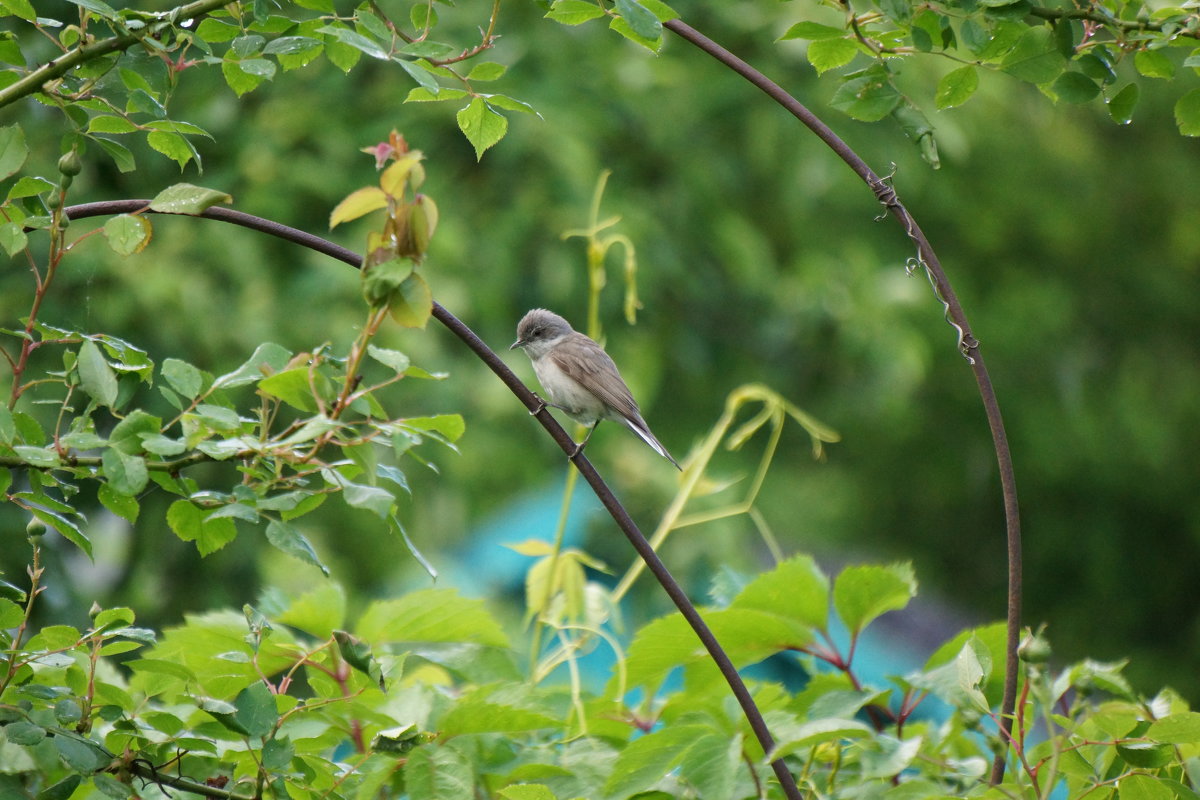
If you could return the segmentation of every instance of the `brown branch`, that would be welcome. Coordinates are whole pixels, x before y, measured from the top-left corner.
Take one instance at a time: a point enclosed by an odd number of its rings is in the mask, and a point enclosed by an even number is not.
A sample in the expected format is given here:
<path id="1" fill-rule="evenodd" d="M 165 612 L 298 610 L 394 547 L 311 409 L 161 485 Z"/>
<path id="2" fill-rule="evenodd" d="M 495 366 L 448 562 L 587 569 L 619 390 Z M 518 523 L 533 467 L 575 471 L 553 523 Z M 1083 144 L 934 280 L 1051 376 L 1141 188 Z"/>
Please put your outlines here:
<path id="1" fill-rule="evenodd" d="M 572 459 L 579 471 L 699 638 L 730 687 L 763 750 L 769 754 L 776 744 L 760 712 L 736 668 L 682 588 L 674 578 L 620 502 L 573 440 L 542 403 L 473 331 L 436 301 L 433 305 L 433 316 L 467 345 L 525 405 L 565 453 Z M 213 207 L 203 212 L 199 217 L 227 222 L 278 237 L 328 255 L 356 268 L 361 267 L 362 257 L 346 248 L 295 228 L 227 208 Z M 121 200 L 71 206 L 63 210 L 70 219 L 134 212 L 147 209 L 147 200 Z M 776 759 L 771 765 L 788 799 L 801 800 L 802 795 L 782 759 Z"/>
<path id="2" fill-rule="evenodd" d="M 756 86 L 797 118 L 833 150 L 873 191 L 877 199 L 899 222 L 907 235 L 917 246 L 920 265 L 928 275 L 938 298 L 944 304 L 947 320 L 957 331 L 960 351 L 970 364 L 982 399 L 996 454 L 1005 509 L 1008 561 L 1007 627 L 1004 690 L 1001 704 L 1000 723 L 1003 739 L 1011 730 L 1019 667 L 1017 653 L 1020 634 L 1021 598 L 1021 544 L 1019 510 L 1011 454 L 993 385 L 969 323 L 931 245 L 916 221 L 901 203 L 889 179 L 876 175 L 862 159 L 822 121 L 777 84 L 747 63 L 679 19 L 664 22 L 664 26 L 703 51 Z M 993 764 L 990 783 L 995 784 L 1002 780 L 1005 764 L 1004 752 L 999 752 Z"/>
<path id="3" fill-rule="evenodd" d="M 1119 29 L 1122 33 L 1133 31 L 1146 31 L 1163 32 L 1167 23 L 1144 20 L 1122 20 L 1090 9 L 1058 9 L 1038 7 L 1030 7 L 1028 13 L 1032 16 L 1052 21 L 1064 19 L 1075 19 L 1095 22 L 1108 27 Z M 1181 27 L 1176 34 L 1193 38 L 1200 38 L 1200 30 Z"/>

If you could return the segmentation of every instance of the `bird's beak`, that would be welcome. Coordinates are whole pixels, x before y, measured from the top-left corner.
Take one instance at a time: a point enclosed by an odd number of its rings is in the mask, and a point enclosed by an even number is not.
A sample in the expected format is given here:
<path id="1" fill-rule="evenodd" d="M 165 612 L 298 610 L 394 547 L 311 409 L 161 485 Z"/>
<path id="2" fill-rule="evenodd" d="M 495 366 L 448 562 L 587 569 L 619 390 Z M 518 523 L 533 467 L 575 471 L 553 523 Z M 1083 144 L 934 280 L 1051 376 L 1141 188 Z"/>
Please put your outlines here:
<path id="1" fill-rule="evenodd" d="M 515 349 L 524 345 L 524 342 L 518 338 L 512 345 L 511 344 L 509 350 Z"/>

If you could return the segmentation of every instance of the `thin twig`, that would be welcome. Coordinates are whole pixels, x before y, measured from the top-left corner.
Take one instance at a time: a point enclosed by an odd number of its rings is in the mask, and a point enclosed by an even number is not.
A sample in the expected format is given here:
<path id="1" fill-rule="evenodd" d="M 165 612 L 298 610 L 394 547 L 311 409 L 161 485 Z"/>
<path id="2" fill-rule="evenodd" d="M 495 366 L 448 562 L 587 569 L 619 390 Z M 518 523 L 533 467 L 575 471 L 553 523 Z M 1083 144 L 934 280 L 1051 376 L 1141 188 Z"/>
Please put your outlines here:
<path id="1" fill-rule="evenodd" d="M 877 199 L 901 224 L 906 234 L 917 246 L 920 261 L 945 309 L 947 320 L 957 331 L 959 348 L 974 373 L 991 432 L 998 465 L 1006 519 L 1008 570 L 1007 628 L 1004 688 L 1000 714 L 1001 738 L 1006 739 L 1011 729 L 1017 686 L 1021 607 L 1021 544 L 1019 510 L 1011 454 L 994 388 L 968 321 L 931 245 L 916 221 L 901 203 L 890 181 L 879 176 L 828 126 L 776 83 L 729 51 L 679 19 L 664 22 L 664 26 L 752 83 L 797 118 L 826 144 L 871 188 Z M 1002 750 L 994 760 L 990 780 L 994 786 L 1003 778 L 1005 758 Z"/>
<path id="2" fill-rule="evenodd" d="M 21 98 L 40 91 L 47 82 L 61 77 L 79 65 L 112 52 L 122 51 L 134 46 L 148 34 L 144 30 L 136 34 L 126 33 L 95 42 L 73 50 L 44 64 L 14 83 L 0 90 L 0 108 L 10 104 Z M 198 0 L 161 14 L 164 19 L 177 20 L 188 20 L 229 4 L 231 0 Z"/>
<path id="3" fill-rule="evenodd" d="M 468 346 L 527 407 L 564 452 L 570 456 L 582 475 L 699 638 L 730 687 L 761 747 L 768 753 L 774 749 L 775 742 L 744 681 L 702 617 L 620 502 L 573 440 L 541 402 L 478 335 L 436 301 L 433 305 L 433 316 Z M 199 217 L 227 222 L 278 237 L 328 255 L 356 268 L 361 267 L 362 257 L 350 250 L 311 234 L 279 223 L 227 208 L 213 207 L 204 211 Z M 119 200 L 78 205 L 63 209 L 70 219 L 125 213 L 146 209 L 147 200 Z M 775 759 L 772 767 L 786 796 L 791 800 L 801 800 L 802 796 L 783 759 Z"/>

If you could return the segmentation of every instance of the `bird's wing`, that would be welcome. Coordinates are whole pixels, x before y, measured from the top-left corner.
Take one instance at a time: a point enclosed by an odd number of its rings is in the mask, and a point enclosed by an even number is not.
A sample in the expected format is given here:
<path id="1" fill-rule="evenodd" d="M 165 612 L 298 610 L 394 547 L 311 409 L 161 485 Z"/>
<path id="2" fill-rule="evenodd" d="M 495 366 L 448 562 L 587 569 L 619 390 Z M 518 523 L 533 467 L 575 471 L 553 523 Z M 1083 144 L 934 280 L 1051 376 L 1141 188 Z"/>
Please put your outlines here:
<path id="1" fill-rule="evenodd" d="M 623 416 L 640 420 L 640 413 L 637 404 L 610 356 L 601 348 L 576 332 L 581 341 L 565 343 L 551 350 L 547 355 L 560 370 L 598 398 Z"/>

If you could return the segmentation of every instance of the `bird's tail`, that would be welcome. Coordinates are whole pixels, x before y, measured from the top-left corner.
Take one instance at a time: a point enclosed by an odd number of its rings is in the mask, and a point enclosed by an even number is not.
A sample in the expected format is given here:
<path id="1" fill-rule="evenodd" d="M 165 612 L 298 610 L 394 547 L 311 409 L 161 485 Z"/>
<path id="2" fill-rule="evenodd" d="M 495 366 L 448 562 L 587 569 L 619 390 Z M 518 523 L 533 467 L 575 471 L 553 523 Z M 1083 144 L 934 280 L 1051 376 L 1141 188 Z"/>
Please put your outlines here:
<path id="1" fill-rule="evenodd" d="M 639 415 L 635 420 L 623 419 L 627 426 L 660 455 L 672 463 L 678 469 L 682 471 L 682 467 L 678 463 L 658 440 L 650 430 L 648 426 Z"/>

